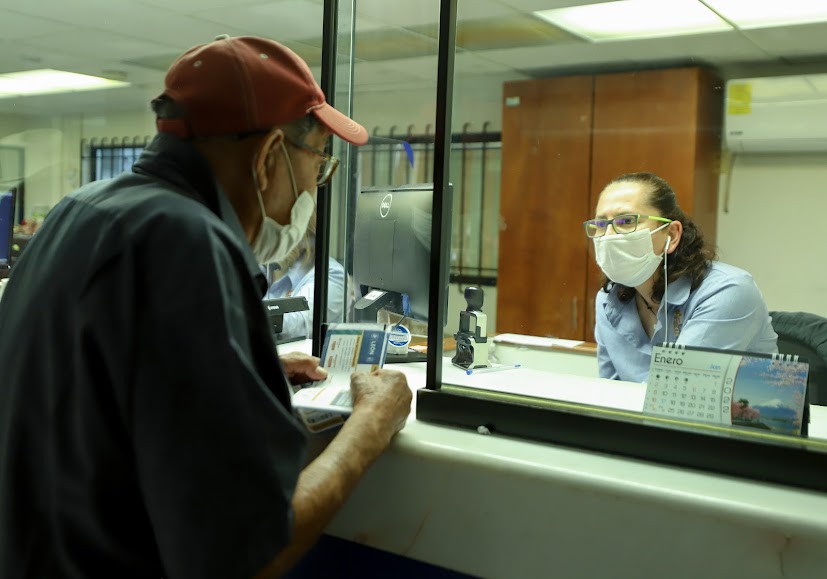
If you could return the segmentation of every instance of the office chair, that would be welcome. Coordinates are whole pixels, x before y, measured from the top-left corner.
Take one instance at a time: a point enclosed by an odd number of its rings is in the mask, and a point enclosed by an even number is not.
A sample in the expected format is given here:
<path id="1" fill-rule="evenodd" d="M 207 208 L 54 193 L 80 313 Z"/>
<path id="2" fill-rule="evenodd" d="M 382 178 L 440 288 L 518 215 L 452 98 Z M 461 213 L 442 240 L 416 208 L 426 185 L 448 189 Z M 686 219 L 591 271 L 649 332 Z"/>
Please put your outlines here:
<path id="1" fill-rule="evenodd" d="M 778 349 L 781 354 L 796 354 L 807 358 L 809 362 L 809 403 L 820 405 L 827 405 L 827 318 L 805 312 L 794 312 L 772 311 L 771 315 L 773 328 L 778 335 Z"/>

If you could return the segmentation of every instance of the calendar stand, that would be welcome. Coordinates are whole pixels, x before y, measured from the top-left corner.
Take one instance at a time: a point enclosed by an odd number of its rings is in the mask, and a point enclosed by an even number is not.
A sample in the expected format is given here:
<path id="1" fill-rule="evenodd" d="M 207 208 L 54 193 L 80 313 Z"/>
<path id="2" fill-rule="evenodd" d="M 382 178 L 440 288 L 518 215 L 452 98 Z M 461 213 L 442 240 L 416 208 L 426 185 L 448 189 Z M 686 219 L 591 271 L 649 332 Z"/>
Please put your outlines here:
<path id="1" fill-rule="evenodd" d="M 809 419 L 807 392 L 809 365 L 806 360 L 797 356 L 734 351 L 669 344 L 653 347 L 652 357 L 643 411 L 644 415 L 672 418 L 676 420 L 764 430 L 769 433 L 799 436 L 806 436 Z"/>

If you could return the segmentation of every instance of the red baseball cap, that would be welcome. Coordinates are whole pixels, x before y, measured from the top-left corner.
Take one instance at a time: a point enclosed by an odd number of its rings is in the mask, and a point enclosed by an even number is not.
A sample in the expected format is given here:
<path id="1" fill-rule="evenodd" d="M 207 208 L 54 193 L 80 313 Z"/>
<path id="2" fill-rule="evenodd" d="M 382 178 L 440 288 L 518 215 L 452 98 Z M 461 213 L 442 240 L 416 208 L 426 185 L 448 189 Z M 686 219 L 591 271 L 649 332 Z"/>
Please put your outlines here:
<path id="1" fill-rule="evenodd" d="M 175 134 L 183 138 L 226 135 L 268 130 L 298 120 L 311 112 L 334 134 L 355 145 L 364 145 L 369 138 L 366 129 L 326 103 L 324 95 L 306 63 L 290 49 L 274 41 L 257 37 L 233 37 L 221 36 L 211 43 L 197 46 L 187 51 L 172 64 L 166 75 L 164 96 L 173 100 L 182 111 L 182 116 L 174 118 L 157 118 L 158 132 Z"/>

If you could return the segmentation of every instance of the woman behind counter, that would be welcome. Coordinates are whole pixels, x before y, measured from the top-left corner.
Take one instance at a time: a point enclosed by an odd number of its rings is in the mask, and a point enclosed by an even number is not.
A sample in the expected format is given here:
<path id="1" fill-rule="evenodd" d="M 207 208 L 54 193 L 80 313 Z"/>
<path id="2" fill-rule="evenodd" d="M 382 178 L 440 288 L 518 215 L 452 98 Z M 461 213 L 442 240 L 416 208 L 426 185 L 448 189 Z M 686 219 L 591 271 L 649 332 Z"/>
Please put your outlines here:
<path id="1" fill-rule="evenodd" d="M 766 353 L 777 353 L 777 340 L 763 296 L 749 273 L 715 260 L 714 250 L 706 245 L 699 227 L 678 206 L 675 193 L 666 181 L 651 173 L 634 173 L 617 177 L 601 191 L 596 210 L 596 218 L 585 222 L 586 235 L 593 240 L 596 259 L 606 278 L 596 297 L 595 326 L 600 377 L 645 383 L 648 375 L 653 345 L 670 342 L 688 345 Z"/>

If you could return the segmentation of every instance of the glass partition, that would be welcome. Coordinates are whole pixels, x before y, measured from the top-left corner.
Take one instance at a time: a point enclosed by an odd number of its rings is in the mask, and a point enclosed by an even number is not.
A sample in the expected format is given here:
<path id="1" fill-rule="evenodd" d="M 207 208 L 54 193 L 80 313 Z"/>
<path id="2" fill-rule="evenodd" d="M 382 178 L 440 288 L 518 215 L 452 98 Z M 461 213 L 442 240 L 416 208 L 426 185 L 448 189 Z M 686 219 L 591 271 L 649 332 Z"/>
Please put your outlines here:
<path id="1" fill-rule="evenodd" d="M 155 131 L 154 118 L 148 103 L 162 91 L 165 71 L 175 58 L 193 45 L 209 42 L 219 34 L 268 36 L 287 44 L 305 59 L 319 77 L 323 3 L 308 1 L 246 3 L 182 0 L 173 6 L 159 0 L 85 3 L 81 5 L 36 4 L 14 0 L 4 3 L 0 13 L 4 26 L 4 44 L 0 67 L 0 189 L 17 191 L 16 217 L 18 241 L 32 234 L 46 213 L 65 195 L 88 181 L 111 177 L 129 169 Z"/>
<path id="2" fill-rule="evenodd" d="M 682 460 L 674 450 L 654 451 L 653 438 L 705 448 L 704 455 L 686 459 L 688 464 L 736 472 L 712 456 L 721 438 L 765 450 L 770 446 L 803 460 L 827 450 L 824 350 L 818 350 L 827 335 L 827 309 L 816 288 L 820 274 L 807 267 L 817 234 L 792 217 L 792 212 L 820 210 L 819 188 L 827 153 L 817 119 L 824 115 L 824 50 L 815 39 L 827 26 L 827 12 L 790 16 L 783 3 L 774 4 L 760 22 L 728 2 L 662 2 L 663 15 L 649 3 L 645 17 L 634 15 L 642 2 L 568 2 L 565 7 L 524 0 L 457 2 L 451 169 L 454 196 L 451 241 L 451 276 L 439 392 L 452 400 L 432 407 L 430 392 L 420 397 L 420 418 L 588 446 L 583 428 L 606 435 L 593 447 L 673 462 Z M 713 354 L 682 353 L 697 376 L 658 364 L 649 374 L 654 347 L 665 343 L 759 354 L 754 358 L 726 358 L 731 370 L 717 368 Z M 623 235 L 652 241 L 638 260 L 649 264 L 642 281 L 627 272 L 635 263 L 611 267 Z M 779 350 L 809 358 L 809 418 L 802 400 L 801 366 L 762 358 Z M 664 179 L 682 213 L 668 212 L 651 195 L 661 181 L 642 172 Z M 587 235 L 584 222 L 597 218 L 607 239 Z M 689 11 L 677 23 L 665 21 L 680 4 Z M 669 236 L 666 288 L 663 283 L 663 249 Z M 664 382 L 664 371 L 682 381 L 680 390 Z M 650 22 L 624 31 L 620 22 Z M 750 368 L 767 363 L 761 375 Z"/>
<path id="3" fill-rule="evenodd" d="M 343 284 L 328 286 L 328 302 L 339 299 L 345 320 L 357 320 L 356 304 L 375 288 L 400 294 L 368 315 L 410 327 L 413 347 L 440 357 L 443 371 L 428 385 L 450 396 L 450 405 L 419 417 L 545 438 L 627 454 L 661 439 L 701 449 L 691 464 L 714 463 L 712 446 L 671 437 L 689 436 L 755 444 L 760 451 L 821 454 L 827 443 L 827 384 L 824 380 L 825 271 L 812 265 L 820 234 L 805 221 L 825 208 L 820 186 L 827 172 L 827 137 L 820 128 L 827 113 L 827 50 L 823 47 L 827 13 L 782 12 L 795 3 L 767 3 L 762 12 L 740 13 L 735 3 L 720 0 L 660 2 L 668 16 L 687 6 L 678 24 L 654 24 L 657 13 L 619 15 L 611 10 L 633 10 L 640 2 L 543 2 L 532 0 L 457 0 L 455 22 L 440 22 L 441 0 L 282 1 L 257 3 L 143 0 L 59 7 L 12 0 L 0 10 L 6 33 L 0 75 L 35 70 L 59 70 L 112 81 L 100 90 L 52 90 L 45 94 L 0 93 L 0 192 L 15 191 L 15 245 L 20 252 L 50 207 L 81 184 L 126 170 L 156 129 L 147 103 L 160 93 L 166 68 L 183 50 L 221 34 L 268 36 L 291 46 L 322 80 L 325 5 L 338 7 L 332 95 L 336 105 L 368 128 L 372 138 L 358 149 L 334 139 L 332 152 L 343 162 L 327 191 L 330 217 L 328 253 L 341 269 Z M 810 357 L 811 419 L 807 438 L 771 430 L 781 417 L 787 399 L 768 390 L 732 398 L 729 420 L 754 425 L 731 429 L 642 414 L 648 390 L 641 379 L 612 380 L 608 362 L 616 369 L 623 361 L 597 355 L 607 342 L 596 332 L 604 275 L 582 223 L 597 218 L 613 236 L 625 225 L 615 219 L 625 213 L 662 217 L 656 209 L 600 207 L 601 193 L 618 176 L 649 171 L 666 180 L 720 262 L 747 273 L 759 291 L 782 352 Z M 438 163 L 438 86 L 440 31 L 453 26 L 451 90 L 448 167 L 451 199 L 450 236 L 438 249 L 432 243 L 433 220 L 422 201 L 391 203 L 387 210 L 407 210 L 398 220 L 416 249 L 395 254 L 387 230 L 372 235 L 385 242 L 368 270 L 389 255 L 410 278 L 423 269 L 421 250 L 447 252 L 449 290 L 423 296 L 359 278 L 355 244 L 360 207 L 382 190 L 399 199 L 427 195 Z M 693 324 L 690 312 L 658 307 L 681 291 L 680 275 L 652 302 L 625 302 L 650 343 L 644 322 L 674 341 Z M 428 343 L 429 320 L 419 303 L 447 302 L 443 343 Z M 458 340 L 488 364 L 510 369 L 467 373 L 457 348 Z M 618 22 L 650 23 L 645 30 L 619 31 Z M 722 345 L 711 335 L 689 346 Z M 744 275 L 725 270 L 720 286 Z M 649 365 L 637 360 L 647 379 Z M 384 211 L 382 194 L 374 212 Z"/>
<path id="4" fill-rule="evenodd" d="M 339 27 L 337 57 L 337 98 L 348 98 L 353 118 L 365 126 L 371 135 L 368 144 L 360 148 L 348 147 L 350 171 L 342 174 L 332 188 L 331 255 L 341 259 L 347 274 L 348 321 L 403 323 L 411 333 L 411 347 L 424 347 L 427 338 L 429 295 L 428 272 L 431 250 L 431 236 L 438 63 L 439 0 L 415 3 L 369 1 L 339 2 Z M 395 361 L 424 361 L 425 354 L 406 347 L 390 354 Z M 371 298 L 376 294 L 383 294 L 381 299 Z"/>

